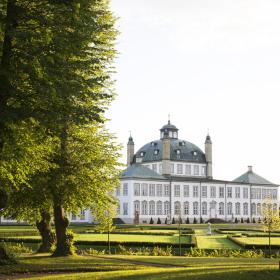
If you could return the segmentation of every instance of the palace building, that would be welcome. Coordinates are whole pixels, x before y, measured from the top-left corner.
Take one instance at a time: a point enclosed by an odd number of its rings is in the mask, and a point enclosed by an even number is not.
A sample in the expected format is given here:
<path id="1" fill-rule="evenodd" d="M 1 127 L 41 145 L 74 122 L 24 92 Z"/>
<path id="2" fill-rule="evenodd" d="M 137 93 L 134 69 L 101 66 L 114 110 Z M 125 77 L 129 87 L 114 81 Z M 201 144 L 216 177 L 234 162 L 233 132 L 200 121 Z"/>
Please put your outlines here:
<path id="1" fill-rule="evenodd" d="M 178 128 L 169 122 L 160 129 L 160 139 L 151 141 L 146 144 L 135 153 L 133 139 L 130 135 L 127 147 L 127 168 L 121 176 L 121 185 L 116 191 L 116 196 L 119 201 L 118 218 L 125 223 L 148 223 L 152 220 L 156 223 L 160 219 L 161 223 L 170 222 L 174 218 L 177 222 L 179 218 L 184 222 L 188 219 L 191 223 L 195 220 L 199 222 L 217 219 L 229 222 L 245 220 L 256 221 L 261 217 L 262 209 L 269 204 L 276 212 L 279 207 L 278 196 L 278 185 L 272 183 L 253 172 L 252 167 L 248 166 L 248 171 L 233 181 L 215 180 L 212 175 L 212 142 L 210 136 L 206 136 L 204 151 L 195 145 L 178 137 Z"/>

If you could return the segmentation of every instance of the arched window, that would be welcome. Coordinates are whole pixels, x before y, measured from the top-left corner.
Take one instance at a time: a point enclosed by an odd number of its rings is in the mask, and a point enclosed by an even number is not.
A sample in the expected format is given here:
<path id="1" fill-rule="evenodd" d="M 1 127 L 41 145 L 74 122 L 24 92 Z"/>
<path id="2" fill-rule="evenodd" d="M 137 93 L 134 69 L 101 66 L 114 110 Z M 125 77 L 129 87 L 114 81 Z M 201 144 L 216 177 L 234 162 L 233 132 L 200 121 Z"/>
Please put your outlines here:
<path id="1" fill-rule="evenodd" d="M 154 201 L 150 201 L 149 204 L 149 215 L 155 215 L 155 202 Z"/>
<path id="2" fill-rule="evenodd" d="M 184 215 L 189 215 L 189 202 L 185 201 L 187 202 L 184 202 Z"/>
<path id="3" fill-rule="evenodd" d="M 193 202 L 193 215 L 198 215 L 198 202 Z"/>
<path id="4" fill-rule="evenodd" d="M 142 215 L 148 215 L 148 205 L 147 201 L 142 201 Z"/>
<path id="5" fill-rule="evenodd" d="M 159 201 L 157 203 L 157 215 L 162 215 L 162 203 L 163 202 Z"/>
<path id="6" fill-rule="evenodd" d="M 140 201 L 136 200 L 135 202 L 134 200 L 134 216 L 136 213 L 136 211 L 139 215 L 140 213 Z"/>
<path id="7" fill-rule="evenodd" d="M 169 203 L 170 202 L 166 201 L 164 203 L 164 215 L 169 215 L 170 210 Z"/>
<path id="8" fill-rule="evenodd" d="M 177 215 L 181 215 L 181 205 L 179 201 L 176 201 L 174 204 L 174 214 Z"/>
<path id="9" fill-rule="evenodd" d="M 232 215 L 232 203 L 230 202 L 228 203 L 227 204 L 227 213 L 228 215 Z"/>
<path id="10" fill-rule="evenodd" d="M 243 215 L 248 215 L 248 203 L 243 203 Z"/>
<path id="11" fill-rule="evenodd" d="M 202 205 L 202 215 L 207 215 L 207 202 L 203 202 Z"/>
<path id="12" fill-rule="evenodd" d="M 251 213 L 252 215 L 256 215 L 256 205 L 257 204 L 253 203 L 251 205 Z"/>
<path id="13" fill-rule="evenodd" d="M 221 202 L 219 204 L 219 215 L 224 215 L 224 204 L 225 203 Z"/>
<path id="14" fill-rule="evenodd" d="M 238 202 L 236 203 L 235 204 L 235 215 L 240 215 L 240 203 Z"/>
<path id="15" fill-rule="evenodd" d="M 257 215 L 260 216 L 261 214 L 261 205 L 259 202 L 257 205 Z"/>

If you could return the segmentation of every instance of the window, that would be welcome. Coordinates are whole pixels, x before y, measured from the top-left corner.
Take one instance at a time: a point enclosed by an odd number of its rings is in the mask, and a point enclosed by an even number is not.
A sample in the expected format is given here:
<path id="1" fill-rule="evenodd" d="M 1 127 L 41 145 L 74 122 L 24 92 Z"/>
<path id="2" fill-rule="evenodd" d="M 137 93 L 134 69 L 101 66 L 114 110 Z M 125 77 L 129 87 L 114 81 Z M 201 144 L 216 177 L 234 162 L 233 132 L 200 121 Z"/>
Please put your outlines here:
<path id="1" fill-rule="evenodd" d="M 235 198 L 240 198 L 240 187 L 235 187 Z"/>
<path id="2" fill-rule="evenodd" d="M 154 155 L 158 155 L 159 154 L 159 150 L 155 149 L 157 150 L 154 150 Z"/>
<path id="3" fill-rule="evenodd" d="M 150 201 L 149 204 L 149 215 L 155 215 L 155 202 L 154 201 Z"/>
<path id="4" fill-rule="evenodd" d="M 248 198 L 248 188 L 243 188 L 243 198 L 246 198 L 244 199 Z"/>
<path id="5" fill-rule="evenodd" d="M 261 199 L 261 190 L 262 189 L 258 188 L 256 190 L 256 197 L 257 199 Z"/>
<path id="6" fill-rule="evenodd" d="M 227 196 L 228 198 L 232 198 L 232 187 L 227 187 Z"/>
<path id="7" fill-rule="evenodd" d="M 159 167 L 159 173 L 162 174 L 162 164 L 160 162 Z"/>
<path id="8" fill-rule="evenodd" d="M 140 156 L 143 157 L 144 157 L 145 153 L 146 152 L 140 152 Z"/>
<path id="9" fill-rule="evenodd" d="M 278 208 L 276 203 L 274 203 L 273 206 L 273 213 L 277 214 L 275 213 L 277 213 L 277 208 Z"/>
<path id="10" fill-rule="evenodd" d="M 198 215 L 198 202 L 193 202 L 193 215 Z"/>
<path id="11" fill-rule="evenodd" d="M 76 214 L 72 213 L 72 216 L 71 218 L 74 222 L 76 219 Z"/>
<path id="12" fill-rule="evenodd" d="M 121 190 L 122 189 L 118 186 L 116 189 L 116 196 L 120 196 Z"/>
<path id="13" fill-rule="evenodd" d="M 177 164 L 177 174 L 181 174 L 179 175 L 183 174 L 183 165 L 181 164 Z"/>
<path id="14" fill-rule="evenodd" d="M 138 183 L 134 183 L 134 196 L 140 196 L 140 184 Z"/>
<path id="15" fill-rule="evenodd" d="M 193 197 L 198 197 L 198 186 L 193 186 Z"/>
<path id="16" fill-rule="evenodd" d="M 184 202 L 184 215 L 189 215 L 189 202 Z"/>
<path id="17" fill-rule="evenodd" d="M 148 184 L 146 183 L 142 183 L 141 186 L 141 195 L 144 196 L 148 196 Z"/>
<path id="18" fill-rule="evenodd" d="M 199 175 L 199 166 L 198 165 L 194 165 L 194 175 Z"/>
<path id="19" fill-rule="evenodd" d="M 174 164 L 172 163 L 170 164 L 171 170 L 171 174 L 174 174 Z"/>
<path id="20" fill-rule="evenodd" d="M 174 196 L 176 197 L 180 197 L 180 185 L 175 185 L 174 188 Z"/>
<path id="21" fill-rule="evenodd" d="M 85 210 L 81 210 L 80 213 L 80 220 L 85 220 Z"/>
<path id="22" fill-rule="evenodd" d="M 272 190 L 272 197 L 274 200 L 277 199 L 277 190 L 273 189 L 275 190 Z"/>
<path id="23" fill-rule="evenodd" d="M 202 205 L 202 215 L 207 215 L 207 202 L 203 202 Z"/>
<path id="24" fill-rule="evenodd" d="M 228 215 L 232 215 L 232 203 L 230 202 L 231 203 L 227 203 L 227 213 Z"/>
<path id="25" fill-rule="evenodd" d="M 157 172 L 157 164 L 152 164 L 152 170 L 155 172 Z"/>
<path id="26" fill-rule="evenodd" d="M 189 197 L 189 186 L 188 185 L 184 185 L 184 197 Z"/>
<path id="27" fill-rule="evenodd" d="M 142 215 L 148 215 L 148 205 L 147 201 L 142 201 Z"/>
<path id="28" fill-rule="evenodd" d="M 168 185 L 164 185 L 164 196 L 169 196 L 170 194 L 169 189 L 170 191 L 170 186 Z"/>
<path id="29" fill-rule="evenodd" d="M 248 203 L 244 203 L 243 206 L 243 215 L 248 215 Z"/>
<path id="30" fill-rule="evenodd" d="M 176 151 L 177 156 L 178 154 L 179 156 L 181 152 L 178 148 Z"/>
<path id="31" fill-rule="evenodd" d="M 224 215 L 224 204 L 225 203 L 221 202 L 219 204 L 219 215 Z"/>
<path id="32" fill-rule="evenodd" d="M 118 205 L 117 208 L 117 215 L 120 215 L 120 205 Z"/>
<path id="33" fill-rule="evenodd" d="M 181 208 L 180 210 L 181 207 L 180 202 L 176 201 L 174 204 L 174 214 L 177 215 L 181 215 Z"/>
<path id="34" fill-rule="evenodd" d="M 206 168 L 207 167 L 203 166 L 201 168 L 201 175 L 206 175 Z"/>
<path id="35" fill-rule="evenodd" d="M 256 205 L 257 204 L 253 203 L 251 205 L 251 215 L 256 215 Z"/>
<path id="36" fill-rule="evenodd" d="M 157 215 L 162 215 L 162 203 L 163 202 L 159 201 L 157 203 Z"/>
<path id="37" fill-rule="evenodd" d="M 191 165 L 186 165 L 185 168 L 185 174 L 187 175 L 191 175 Z"/>
<path id="38" fill-rule="evenodd" d="M 207 186 L 202 186 L 202 197 L 206 198 L 207 196 Z"/>
<path id="39" fill-rule="evenodd" d="M 224 187 L 219 187 L 219 198 L 224 198 Z"/>
<path id="40" fill-rule="evenodd" d="M 134 201 L 134 215 L 136 215 L 136 213 L 140 214 L 140 203 L 137 199 L 137 201 Z"/>
<path id="41" fill-rule="evenodd" d="M 216 202 L 215 201 L 211 201 L 210 204 L 210 209 L 215 209 L 216 211 Z"/>
<path id="42" fill-rule="evenodd" d="M 155 196 L 155 184 L 150 184 L 149 187 L 149 196 Z"/>
<path id="43" fill-rule="evenodd" d="M 125 183 L 123 185 L 123 196 L 127 196 L 128 194 L 128 185 L 129 184 Z"/>
<path id="44" fill-rule="evenodd" d="M 162 195 L 162 184 L 157 184 L 156 187 L 156 193 L 157 197 L 161 197 Z"/>
<path id="45" fill-rule="evenodd" d="M 257 215 L 259 215 L 260 217 L 261 213 L 261 205 L 259 202 L 257 205 Z"/>
<path id="46" fill-rule="evenodd" d="M 211 186 L 210 189 L 210 196 L 211 198 L 215 198 L 216 196 L 216 187 L 215 186 Z"/>
<path id="47" fill-rule="evenodd" d="M 170 213 L 169 209 L 170 211 L 169 203 L 170 202 L 166 201 L 164 203 L 164 215 L 169 215 L 169 211 Z"/>
<path id="48" fill-rule="evenodd" d="M 235 203 L 235 213 L 236 215 L 240 215 L 240 203 Z"/>
<path id="49" fill-rule="evenodd" d="M 123 215 L 128 215 L 128 203 L 123 203 Z"/>

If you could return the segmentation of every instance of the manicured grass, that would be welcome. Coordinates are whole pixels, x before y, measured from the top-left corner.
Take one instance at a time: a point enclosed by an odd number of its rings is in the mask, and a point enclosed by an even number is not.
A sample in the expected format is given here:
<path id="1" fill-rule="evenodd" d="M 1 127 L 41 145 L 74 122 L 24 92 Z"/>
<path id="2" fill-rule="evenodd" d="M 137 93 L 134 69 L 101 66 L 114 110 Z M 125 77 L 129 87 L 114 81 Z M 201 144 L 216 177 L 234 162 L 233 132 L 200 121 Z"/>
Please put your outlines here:
<path id="1" fill-rule="evenodd" d="M 267 245 L 269 244 L 269 240 L 268 237 L 236 237 L 234 238 L 241 242 L 246 244 L 247 245 Z M 271 237 L 271 245 L 279 245 L 280 247 L 280 237 Z"/>
<path id="2" fill-rule="evenodd" d="M 229 239 L 228 240 L 226 235 L 214 235 L 210 236 L 198 236 L 196 237 L 197 243 L 197 247 L 200 249 L 240 249 L 240 246 L 239 246 L 230 240 Z"/>
<path id="3" fill-rule="evenodd" d="M 255 280 L 280 279 L 280 275 L 278 269 L 278 260 L 274 259 L 259 259 L 215 258 L 196 258 L 174 257 L 150 257 L 120 256 L 104 258 L 90 257 L 79 257 L 51 258 L 47 256 L 39 255 L 41 256 L 22 257 L 19 265 L 15 265 L 8 268 L 0 267 L 0 271 L 3 277 L 9 278 L 8 275 L 15 275 L 19 278 L 21 277 L 33 279 L 93 279 L 177 279 L 200 280 L 237 280 Z M 156 264 L 162 267 L 155 267 Z M 23 273 L 28 271 L 28 275 Z"/>

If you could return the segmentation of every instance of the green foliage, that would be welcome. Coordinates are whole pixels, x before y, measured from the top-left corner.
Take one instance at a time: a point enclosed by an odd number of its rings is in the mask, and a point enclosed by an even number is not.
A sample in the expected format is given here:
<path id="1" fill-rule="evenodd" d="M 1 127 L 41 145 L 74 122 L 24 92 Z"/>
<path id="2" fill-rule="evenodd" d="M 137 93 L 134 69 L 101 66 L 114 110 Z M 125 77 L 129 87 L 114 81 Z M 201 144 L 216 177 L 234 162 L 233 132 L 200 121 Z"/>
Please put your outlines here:
<path id="1" fill-rule="evenodd" d="M 24 243 L 6 243 L 6 248 L 8 248 L 9 252 L 11 252 L 16 255 L 24 254 L 28 254 L 33 253 L 32 249 L 31 248 L 24 245 Z"/>
<path id="2" fill-rule="evenodd" d="M 161 224 L 161 219 L 159 217 L 157 220 L 157 224 Z"/>
<path id="3" fill-rule="evenodd" d="M 1 242 L 0 245 L 0 265 L 7 265 L 16 264 L 17 262 L 17 257 L 16 253 L 10 250 L 10 249 L 5 243 Z"/>
<path id="4" fill-rule="evenodd" d="M 155 246 L 151 248 L 152 247 L 141 247 L 136 248 L 126 247 L 122 245 L 118 245 L 117 250 L 118 254 L 125 255 L 134 255 L 153 256 L 172 256 L 173 254 L 173 250 L 172 246 L 163 247 Z"/>
<path id="5" fill-rule="evenodd" d="M 151 224 L 154 224 L 154 221 L 152 217 L 151 218 L 149 223 Z"/>

